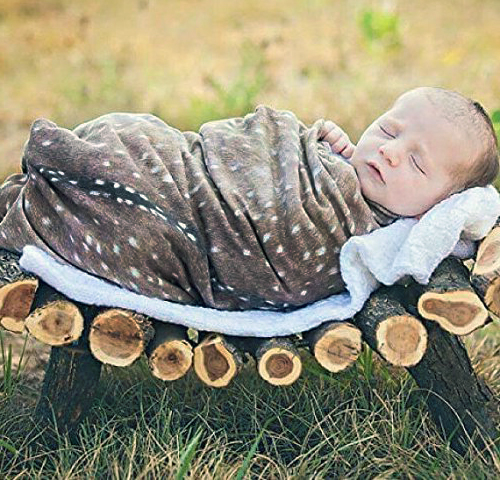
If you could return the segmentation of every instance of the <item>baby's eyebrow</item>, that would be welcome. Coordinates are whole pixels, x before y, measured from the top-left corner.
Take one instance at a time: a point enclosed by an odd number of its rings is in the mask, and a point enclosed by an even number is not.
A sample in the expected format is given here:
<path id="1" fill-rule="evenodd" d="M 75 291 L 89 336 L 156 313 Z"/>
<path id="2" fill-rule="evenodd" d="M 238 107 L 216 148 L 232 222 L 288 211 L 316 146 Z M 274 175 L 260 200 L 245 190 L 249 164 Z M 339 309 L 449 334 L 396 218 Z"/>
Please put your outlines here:
<path id="1" fill-rule="evenodd" d="M 391 126 L 395 127 L 398 131 L 402 131 L 404 128 L 404 123 L 401 122 L 397 120 L 393 117 L 390 116 L 385 119 L 391 124 Z"/>

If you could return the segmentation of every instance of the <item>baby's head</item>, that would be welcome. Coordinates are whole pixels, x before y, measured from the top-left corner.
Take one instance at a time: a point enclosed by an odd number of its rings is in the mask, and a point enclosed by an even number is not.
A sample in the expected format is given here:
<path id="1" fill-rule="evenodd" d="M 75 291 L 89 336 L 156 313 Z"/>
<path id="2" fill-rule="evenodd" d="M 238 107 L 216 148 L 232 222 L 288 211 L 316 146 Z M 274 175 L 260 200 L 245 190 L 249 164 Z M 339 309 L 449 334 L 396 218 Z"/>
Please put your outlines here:
<path id="1" fill-rule="evenodd" d="M 498 144 L 491 121 L 481 105 L 456 92 L 434 87 L 420 87 L 404 93 L 395 102 L 392 108 L 375 120 L 361 136 L 351 159 L 359 180 L 363 195 L 393 212 L 405 216 L 417 216 L 423 214 L 435 204 L 452 194 L 476 186 L 485 186 L 493 182 L 499 171 Z"/>

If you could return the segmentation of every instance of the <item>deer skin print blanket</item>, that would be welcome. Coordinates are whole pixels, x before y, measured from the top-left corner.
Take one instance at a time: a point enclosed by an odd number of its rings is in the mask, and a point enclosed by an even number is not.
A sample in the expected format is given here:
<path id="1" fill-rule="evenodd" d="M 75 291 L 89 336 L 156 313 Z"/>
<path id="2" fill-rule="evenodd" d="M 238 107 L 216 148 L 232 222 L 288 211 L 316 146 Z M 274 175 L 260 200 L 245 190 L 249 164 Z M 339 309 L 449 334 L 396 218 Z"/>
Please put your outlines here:
<path id="1" fill-rule="evenodd" d="M 0 247 L 20 253 L 25 245 L 36 245 L 61 263 L 70 265 L 122 287 L 148 296 L 181 303 L 230 310 L 264 309 L 288 311 L 342 291 L 345 286 L 339 271 L 339 253 L 342 246 L 351 236 L 365 234 L 379 227 L 380 221 L 362 196 L 354 169 L 318 138 L 323 119 L 307 127 L 291 113 L 262 106 L 244 117 L 204 123 L 198 132 L 182 132 L 150 114 L 110 113 L 68 131 L 43 118 L 34 122 L 23 154 L 22 173 L 10 176 L 0 190 Z"/>

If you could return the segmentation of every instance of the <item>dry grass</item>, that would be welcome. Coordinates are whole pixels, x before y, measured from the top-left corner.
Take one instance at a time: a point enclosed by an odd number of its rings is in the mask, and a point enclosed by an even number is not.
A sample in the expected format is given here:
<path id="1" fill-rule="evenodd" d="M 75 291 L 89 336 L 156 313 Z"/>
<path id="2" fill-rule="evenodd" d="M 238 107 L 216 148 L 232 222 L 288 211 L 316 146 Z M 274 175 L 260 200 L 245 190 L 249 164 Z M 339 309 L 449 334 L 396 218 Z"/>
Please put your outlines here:
<path id="1" fill-rule="evenodd" d="M 335 375 L 322 373 L 304 356 L 306 369 L 299 381 L 287 388 L 272 387 L 258 377 L 249 364 L 227 389 L 206 389 L 192 374 L 174 383 L 165 383 L 152 378 L 143 359 L 129 368 L 105 368 L 97 393 L 97 401 L 89 420 L 85 422 L 76 441 L 70 443 L 66 437 L 34 434 L 31 418 L 38 383 L 22 381 L 17 383 L 14 393 L 0 400 L 0 439 L 7 439 L 16 453 L 4 451 L 0 458 L 0 470 L 6 478 L 68 478 L 174 478 L 185 466 L 186 478 L 231 479 L 248 464 L 247 478 L 281 479 L 324 478 L 451 478 L 455 479 L 496 478 L 500 475 L 500 450 L 491 444 L 482 452 L 473 449 L 463 458 L 445 446 L 430 420 L 423 400 L 410 377 L 400 368 L 390 367 L 378 358 L 364 355 L 353 368 Z M 489 382 L 496 394 L 500 395 L 500 370 L 492 359 L 498 356 L 498 345 L 484 339 L 490 326 L 466 338 L 475 367 Z"/>
<path id="2" fill-rule="evenodd" d="M 290 0 L 239 2 L 231 0 L 138 0 L 129 2 L 90 0 L 75 2 L 68 0 L 3 0 L 0 7 L 0 153 L 5 174 L 17 168 L 20 154 L 30 123 L 42 115 L 68 128 L 108 111 L 151 111 L 182 129 L 192 129 L 215 115 L 240 114 L 260 103 L 291 110 L 307 123 L 323 116 L 338 121 L 356 138 L 371 120 L 390 104 L 400 92 L 418 85 L 439 85 L 458 90 L 480 101 L 490 112 L 500 108 L 500 29 L 500 12 L 496 0 L 440 2 Z M 244 97 L 247 91 L 233 87 L 241 80 L 243 85 L 254 85 L 257 78 L 263 81 L 249 100 L 230 109 L 231 101 L 217 93 L 212 81 L 222 84 L 229 96 Z M 396 20 L 395 24 L 373 34 L 360 20 L 369 9 Z"/>
<path id="3" fill-rule="evenodd" d="M 491 112 L 500 110 L 500 11 L 497 0 L 425 1 L 279 0 L 137 0 L 131 1 L 3 0 L 0 4 L 0 180 L 17 169 L 31 121 L 44 116 L 68 128 L 109 111 L 151 111 L 181 129 L 196 129 L 202 122 L 219 117 L 244 114 L 260 102 L 292 111 L 307 124 L 321 117 L 335 119 L 356 139 L 365 127 L 404 90 L 420 85 L 437 85 L 452 88 L 480 101 Z M 498 446 L 460 460 L 438 438 L 422 404 L 413 400 L 413 386 L 406 375 L 378 363 L 374 377 L 367 381 L 363 364 L 337 376 L 309 373 L 290 389 L 271 389 L 248 371 L 227 391 L 209 391 L 191 378 L 166 386 L 148 379 L 139 366 L 107 376 L 101 384 L 100 401 L 93 414 L 96 426 L 86 425 L 77 445 L 69 445 L 63 437 L 55 450 L 25 436 L 40 380 L 40 366 L 47 360 L 34 349 L 33 375 L 24 376 L 14 394 L 0 401 L 0 431 L 19 451 L 16 457 L 0 455 L 0 473 L 10 478 L 164 478 L 181 467 L 181 454 L 200 428 L 202 433 L 189 474 L 191 478 L 231 478 L 242 465 L 260 431 L 266 431 L 251 462 L 252 478 L 494 478 L 500 475 Z M 466 339 L 477 369 L 500 395 L 499 322 Z M 371 11 L 375 16 L 372 31 L 366 22 Z"/>

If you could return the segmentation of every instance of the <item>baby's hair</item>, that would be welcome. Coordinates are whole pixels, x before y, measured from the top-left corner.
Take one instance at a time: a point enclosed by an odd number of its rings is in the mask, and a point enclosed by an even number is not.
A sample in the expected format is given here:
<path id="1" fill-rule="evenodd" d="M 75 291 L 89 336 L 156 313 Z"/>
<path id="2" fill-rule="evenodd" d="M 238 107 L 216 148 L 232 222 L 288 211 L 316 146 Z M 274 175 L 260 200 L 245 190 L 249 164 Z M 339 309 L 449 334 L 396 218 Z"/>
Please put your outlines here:
<path id="1" fill-rule="evenodd" d="M 498 175 L 499 171 L 498 140 L 491 120 L 487 113 L 480 103 L 464 96 L 457 92 L 438 87 L 421 87 L 431 103 L 438 108 L 441 114 L 449 121 L 462 128 L 468 129 L 480 140 L 481 149 L 478 155 L 471 163 L 470 167 L 454 172 L 455 192 L 478 186 L 482 187 L 492 183 Z"/>

